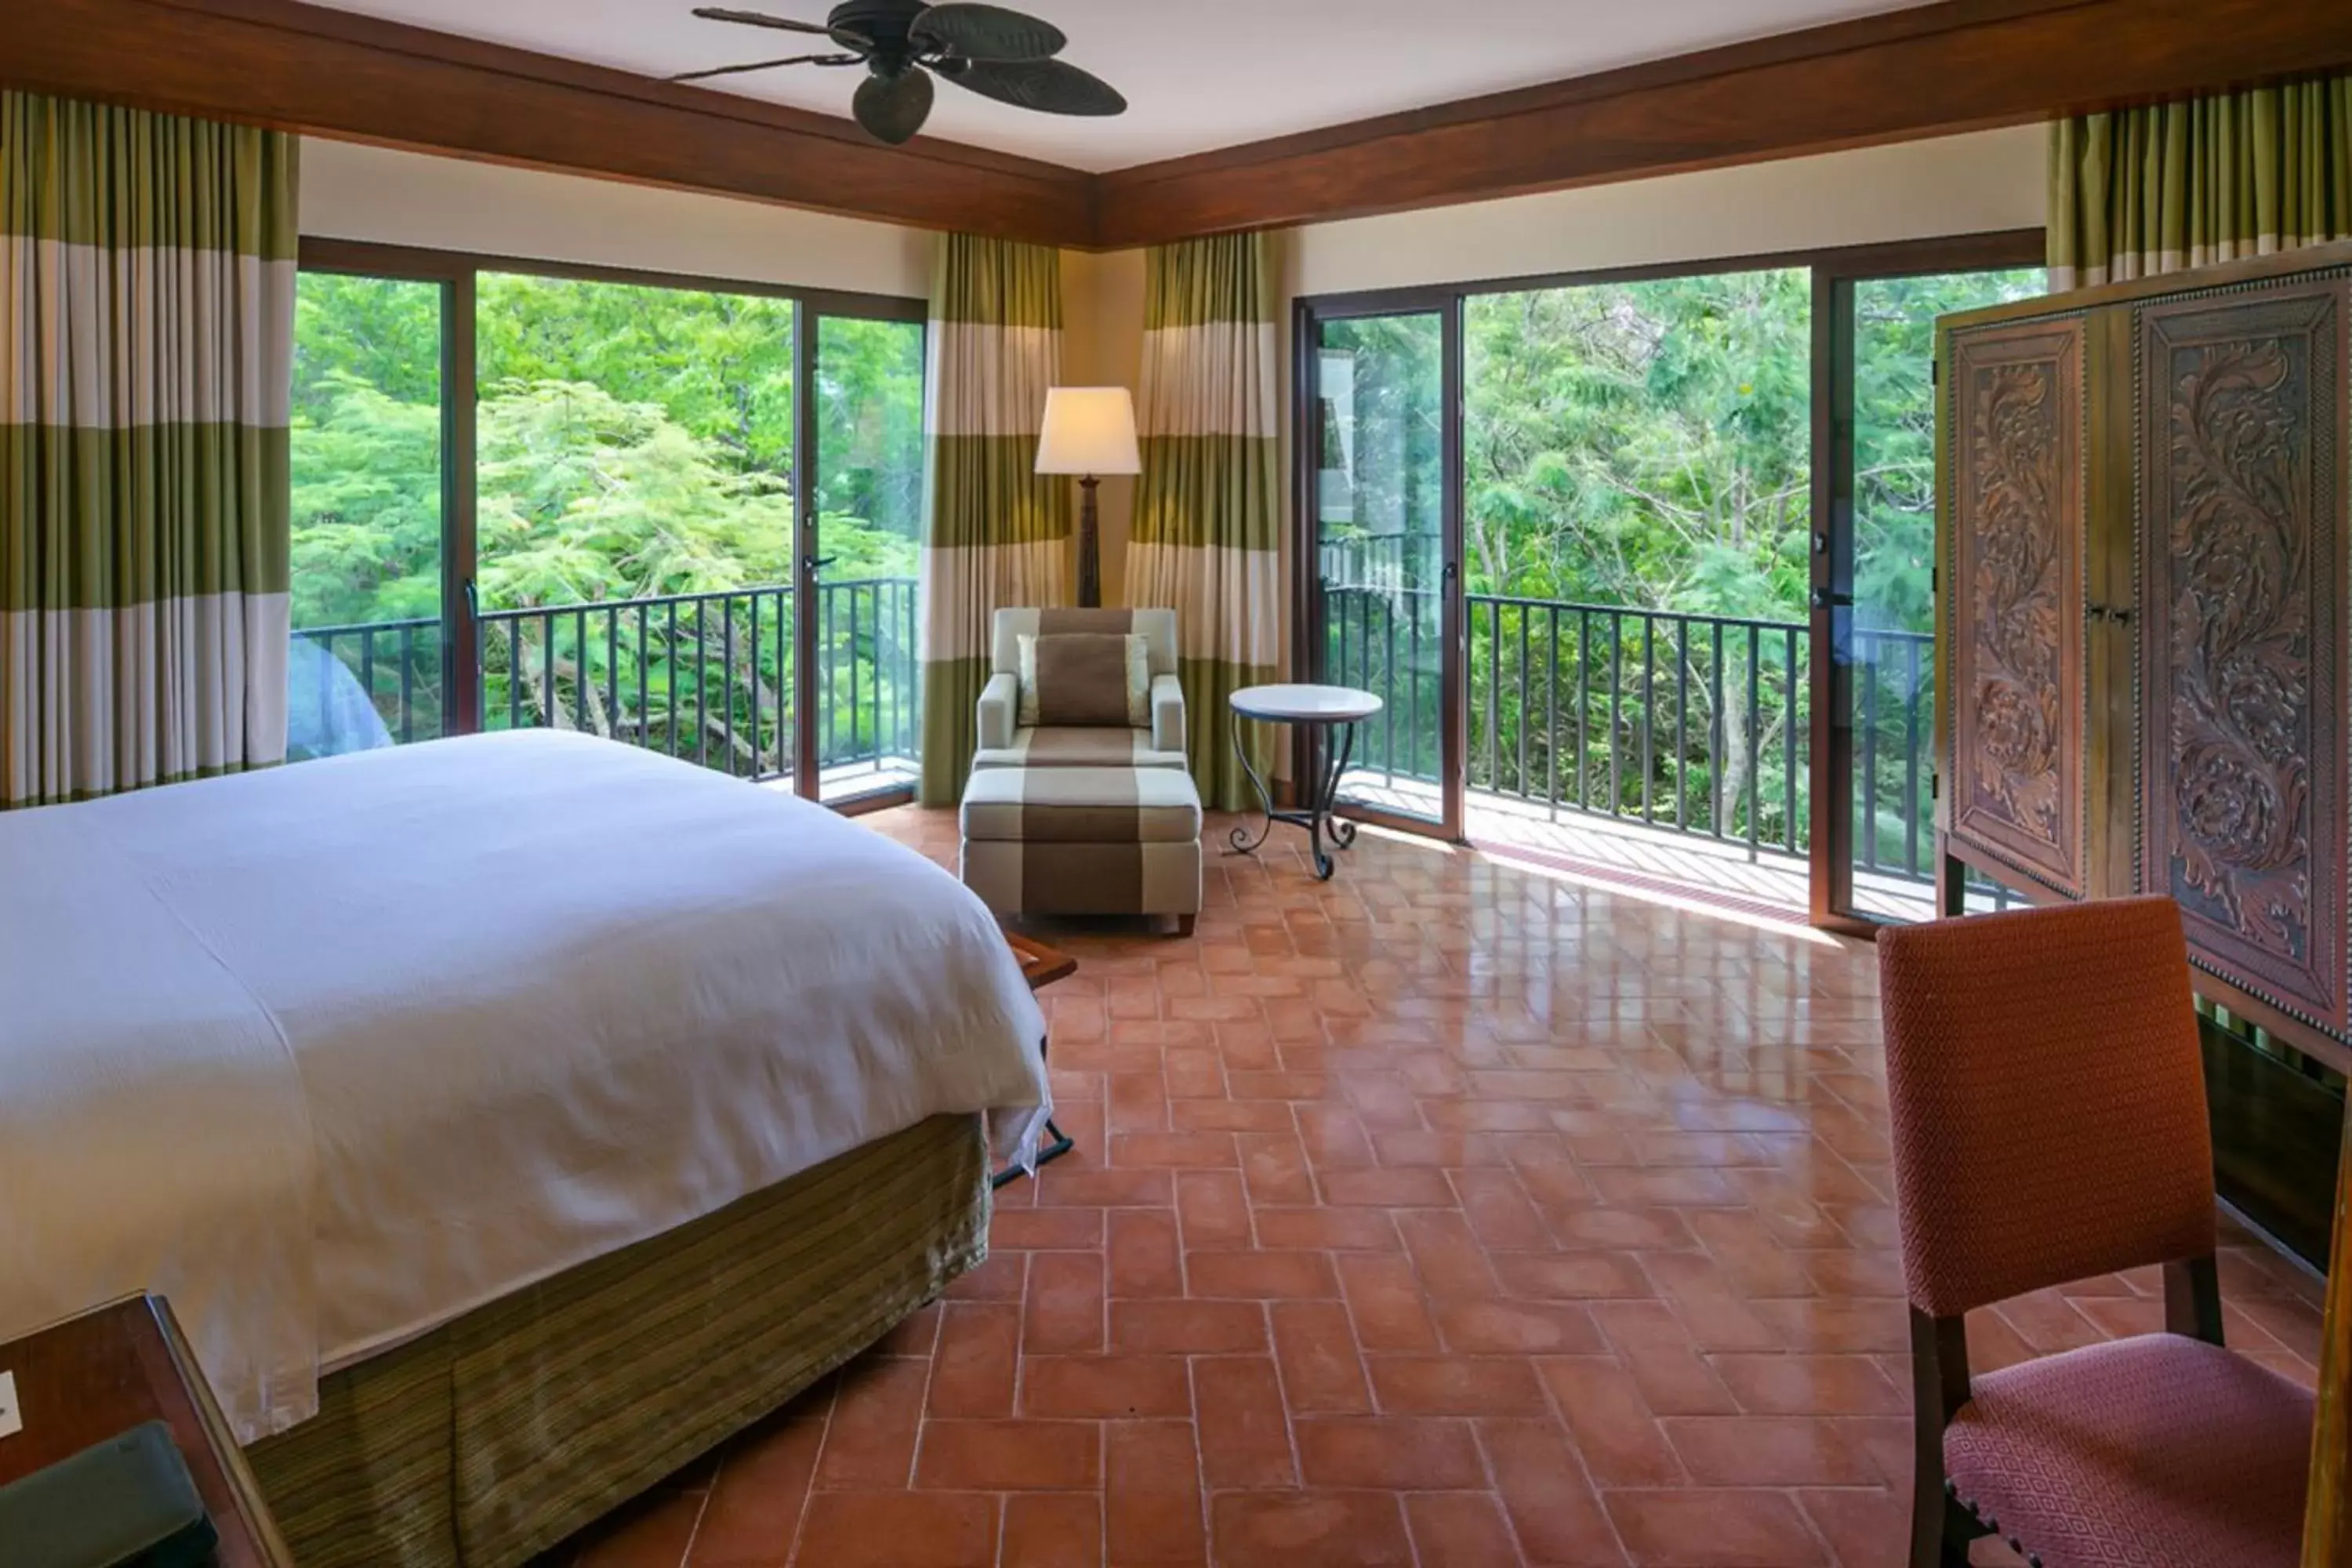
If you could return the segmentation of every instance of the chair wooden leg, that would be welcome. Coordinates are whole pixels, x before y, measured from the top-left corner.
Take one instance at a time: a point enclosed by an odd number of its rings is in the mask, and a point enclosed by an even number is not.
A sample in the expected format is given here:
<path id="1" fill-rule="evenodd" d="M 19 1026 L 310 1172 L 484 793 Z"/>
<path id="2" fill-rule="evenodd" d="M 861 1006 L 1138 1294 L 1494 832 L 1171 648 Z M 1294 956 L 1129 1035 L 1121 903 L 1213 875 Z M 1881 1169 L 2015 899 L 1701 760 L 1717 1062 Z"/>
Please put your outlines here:
<path id="1" fill-rule="evenodd" d="M 1195 914 L 1186 913 L 1174 916 L 1174 934 L 1180 938 L 1191 938 L 1194 932 L 1196 919 Z"/>
<path id="2" fill-rule="evenodd" d="M 2167 1331 L 2221 1345 L 2224 1342 L 2216 1258 L 2210 1253 L 2200 1257 L 2165 1264 L 2164 1274 Z"/>
<path id="3" fill-rule="evenodd" d="M 1915 1468 L 1911 1522 L 1910 1568 L 1967 1568 L 1969 1541 L 1983 1532 L 1946 1490 L 1943 1450 L 1943 1434 L 1951 1417 L 1969 1398 L 1969 1382 L 1964 1323 L 1960 1318 L 1934 1318 L 1914 1306 L 1910 1312 L 1915 1418 Z"/>

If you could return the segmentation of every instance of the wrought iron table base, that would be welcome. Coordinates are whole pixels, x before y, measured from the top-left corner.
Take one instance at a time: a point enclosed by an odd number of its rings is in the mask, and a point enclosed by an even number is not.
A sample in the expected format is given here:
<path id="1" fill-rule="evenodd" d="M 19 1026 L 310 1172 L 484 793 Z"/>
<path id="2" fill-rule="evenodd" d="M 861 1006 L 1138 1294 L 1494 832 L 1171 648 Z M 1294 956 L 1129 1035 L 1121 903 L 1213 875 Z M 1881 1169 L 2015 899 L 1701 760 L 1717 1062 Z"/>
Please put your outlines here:
<path id="1" fill-rule="evenodd" d="M 1318 879 L 1329 880 L 1337 866 L 1324 846 L 1326 837 L 1336 849 L 1350 848 L 1358 835 L 1355 824 L 1334 816 L 1338 789 L 1352 754 L 1357 721 L 1311 722 L 1302 720 L 1253 721 L 1304 724 L 1309 737 L 1308 776 L 1302 782 L 1306 797 L 1300 809 L 1277 809 L 1269 783 L 1254 765 L 1243 740 L 1244 715 L 1236 709 L 1230 713 L 1231 736 L 1236 756 L 1260 796 L 1265 819 L 1253 837 L 1247 826 L 1235 826 L 1229 835 L 1230 852 L 1255 856 L 1277 823 L 1305 827 L 1309 833 L 1312 861 Z M 1334 728 L 1344 731 L 1335 748 L 1329 732 Z M 1319 744 L 1323 761 L 1318 766 L 1314 754 Z"/>

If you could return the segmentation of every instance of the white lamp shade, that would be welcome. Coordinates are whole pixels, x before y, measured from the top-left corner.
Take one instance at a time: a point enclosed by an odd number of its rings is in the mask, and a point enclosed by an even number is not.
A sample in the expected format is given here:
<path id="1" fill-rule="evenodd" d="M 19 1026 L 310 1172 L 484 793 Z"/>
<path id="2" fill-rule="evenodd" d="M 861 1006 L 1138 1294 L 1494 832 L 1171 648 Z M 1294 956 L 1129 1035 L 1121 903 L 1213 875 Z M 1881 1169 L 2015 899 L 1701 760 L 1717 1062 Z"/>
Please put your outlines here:
<path id="1" fill-rule="evenodd" d="M 1141 468 L 1131 396 L 1126 387 L 1055 387 L 1048 391 L 1034 471 L 1040 474 L 1094 476 L 1139 474 Z"/>

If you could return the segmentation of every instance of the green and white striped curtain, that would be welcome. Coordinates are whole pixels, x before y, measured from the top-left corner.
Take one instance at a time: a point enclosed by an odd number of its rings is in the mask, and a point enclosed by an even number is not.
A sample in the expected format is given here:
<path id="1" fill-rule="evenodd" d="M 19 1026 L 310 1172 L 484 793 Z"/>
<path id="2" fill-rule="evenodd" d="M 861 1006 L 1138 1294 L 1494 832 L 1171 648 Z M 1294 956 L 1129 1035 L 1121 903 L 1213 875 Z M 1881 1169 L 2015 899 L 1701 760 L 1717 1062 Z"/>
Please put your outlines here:
<path id="1" fill-rule="evenodd" d="M 285 758 L 289 567 L 289 416 L 297 242 L 295 139 L 282 134 L 13 92 L 0 93 L 0 806 L 52 803 L 277 763 Z"/>
<path id="2" fill-rule="evenodd" d="M 989 668 L 991 616 L 997 607 L 1058 606 L 1066 597 L 1071 514 L 1067 479 L 1034 474 L 1045 400 L 1060 370 L 1063 324 L 1059 252 L 1051 247 L 954 235 L 941 241 L 930 303 L 926 420 L 929 501 L 919 572 L 923 720 L 920 800 L 929 805 L 957 803 L 977 743 L 976 703 Z"/>
<path id="3" fill-rule="evenodd" d="M 2050 287 L 2054 290 L 2156 275 L 2214 262 L 2273 253 L 2352 236 L 2352 77 L 2341 77 L 2058 121 L 2051 132 Z"/>
<path id="4" fill-rule="evenodd" d="M 1203 803 L 1213 809 L 1242 809 L 1251 791 L 1228 739 L 1230 692 L 1276 678 L 1280 634 L 1276 279 L 1272 237 L 1262 234 L 1212 237 L 1150 248 L 1147 256 L 1146 319 L 1139 422 L 1143 460 L 1127 560 L 1127 603 L 1132 607 L 1170 607 L 1178 612 L 1181 672 L 1190 728 L 1187 752 Z M 1270 747 L 1265 726 L 1250 725 L 1244 733 L 1263 773 Z"/>

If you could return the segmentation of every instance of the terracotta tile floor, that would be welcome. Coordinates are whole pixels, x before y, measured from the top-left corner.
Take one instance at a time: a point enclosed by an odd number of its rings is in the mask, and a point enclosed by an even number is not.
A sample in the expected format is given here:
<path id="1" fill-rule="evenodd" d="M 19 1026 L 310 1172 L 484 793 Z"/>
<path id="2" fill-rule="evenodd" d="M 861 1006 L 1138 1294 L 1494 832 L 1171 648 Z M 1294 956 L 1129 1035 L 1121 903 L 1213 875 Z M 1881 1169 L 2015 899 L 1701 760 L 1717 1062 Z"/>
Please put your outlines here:
<path id="1" fill-rule="evenodd" d="M 1288 831 L 1257 861 L 1214 857 L 1195 942 L 1124 931 L 1056 931 L 1083 967 L 1049 994 L 1058 1114 L 1080 1152 L 1001 1194 L 991 1260 L 856 1364 L 560 1554 L 579 1568 L 1134 1564 L 1832 1564 L 1859 1568 L 1900 1562 L 1908 1458 L 1906 1342 L 1887 1176 L 1873 961 L 1866 948 L 1657 905 L 1465 852 L 1367 833 L 1331 885 L 1311 881 Z M 1985 1367 L 2158 1323 L 2155 1280 L 2112 1277 L 2014 1302 L 1970 1322 L 1972 1354 Z M 2242 1237 L 2222 1259 L 2231 1342 L 2308 1383 L 2319 1330 L 2314 1287 Z M 951 863 L 952 817 L 907 809 L 866 820 Z"/>

